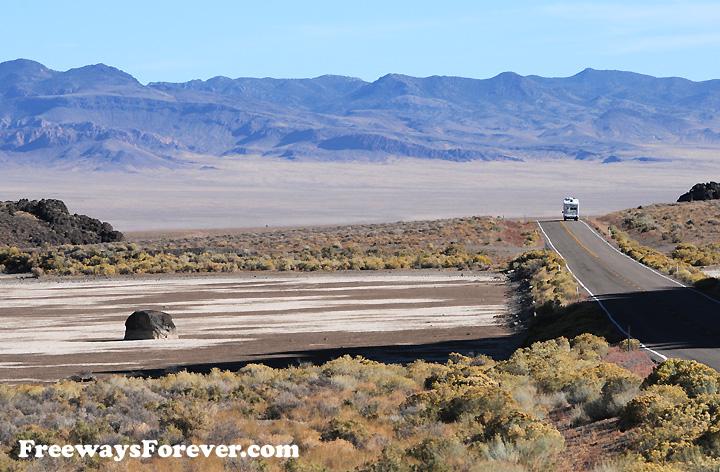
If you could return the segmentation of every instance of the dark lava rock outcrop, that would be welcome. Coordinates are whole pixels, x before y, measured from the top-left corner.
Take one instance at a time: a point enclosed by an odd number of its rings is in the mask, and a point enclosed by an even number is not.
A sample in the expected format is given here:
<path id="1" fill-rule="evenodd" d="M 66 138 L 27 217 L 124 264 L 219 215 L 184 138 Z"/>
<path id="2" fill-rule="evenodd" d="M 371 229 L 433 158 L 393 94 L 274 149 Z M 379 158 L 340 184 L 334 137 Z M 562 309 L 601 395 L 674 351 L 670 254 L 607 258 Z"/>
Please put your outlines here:
<path id="1" fill-rule="evenodd" d="M 677 202 L 686 202 L 702 200 L 711 200 L 720 199 L 720 184 L 716 182 L 712 181 L 707 183 L 699 183 L 694 185 L 691 190 L 678 198 Z"/>
<path id="2" fill-rule="evenodd" d="M 133 313 L 129 316 L 125 323 L 126 328 L 124 340 L 163 339 L 177 339 L 178 337 L 174 323 L 170 314 L 164 312 L 153 310 L 140 310 Z"/>
<path id="3" fill-rule="evenodd" d="M 0 202 L 0 245 L 7 245 L 21 248 L 38 247 L 45 243 L 52 245 L 73 244 L 79 245 L 121 241 L 124 239 L 122 233 L 114 230 L 110 224 L 84 215 L 70 214 L 66 206 L 62 201 L 53 199 L 31 200 L 24 199 L 17 201 Z"/>

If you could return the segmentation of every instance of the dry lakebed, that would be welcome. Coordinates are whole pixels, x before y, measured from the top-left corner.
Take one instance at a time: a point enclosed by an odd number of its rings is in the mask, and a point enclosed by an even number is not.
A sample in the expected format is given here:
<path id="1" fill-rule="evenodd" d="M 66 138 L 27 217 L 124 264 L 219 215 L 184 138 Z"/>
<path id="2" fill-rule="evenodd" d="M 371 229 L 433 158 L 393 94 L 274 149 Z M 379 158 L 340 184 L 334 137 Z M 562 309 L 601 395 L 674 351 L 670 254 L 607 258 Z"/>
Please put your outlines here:
<path id="1" fill-rule="evenodd" d="M 345 354 L 360 355 L 383 362 L 410 362 L 415 359 L 440 360 L 452 351 L 482 353 L 503 357 L 517 347 L 519 334 L 504 322 L 515 310 L 514 289 L 501 274 L 489 272 L 424 271 L 301 273 L 252 273 L 188 276 L 144 276 L 82 279 L 0 279 L 3 301 L 0 311 L 0 381 L 7 383 L 47 383 L 82 372 L 100 376 L 115 373 L 153 375 L 180 370 L 206 371 L 212 368 L 237 369 L 252 361 L 278 366 L 322 361 Z M 135 309 L 156 309 L 172 314 L 180 339 L 123 341 L 125 320 Z"/>

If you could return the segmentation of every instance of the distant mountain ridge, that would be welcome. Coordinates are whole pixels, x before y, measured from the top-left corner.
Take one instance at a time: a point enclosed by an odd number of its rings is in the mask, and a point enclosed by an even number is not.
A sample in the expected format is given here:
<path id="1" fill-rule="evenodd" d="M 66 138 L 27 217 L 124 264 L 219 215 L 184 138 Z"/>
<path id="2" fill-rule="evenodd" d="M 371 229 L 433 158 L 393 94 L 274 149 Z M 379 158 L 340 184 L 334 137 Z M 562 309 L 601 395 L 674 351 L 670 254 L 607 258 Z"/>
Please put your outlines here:
<path id="1" fill-rule="evenodd" d="M 568 78 L 546 78 L 505 72 L 487 80 L 439 76 L 419 78 L 390 73 L 371 83 L 352 77 L 326 75 L 312 79 L 230 78 L 223 77 L 179 83 L 140 84 L 133 76 L 102 63 L 59 72 L 33 61 L 20 59 L 0 63 L 0 162 L 8 164 L 128 171 L 151 168 L 201 167 L 203 155 L 232 157 L 248 155 L 301 160 L 359 160 L 378 161 L 406 157 L 458 161 L 483 160 L 580 159 L 612 163 L 630 159 L 656 160 L 651 149 L 660 143 L 678 146 L 720 146 L 720 80 L 697 82 L 679 78 L 657 78 L 630 72 L 586 70 Z"/>

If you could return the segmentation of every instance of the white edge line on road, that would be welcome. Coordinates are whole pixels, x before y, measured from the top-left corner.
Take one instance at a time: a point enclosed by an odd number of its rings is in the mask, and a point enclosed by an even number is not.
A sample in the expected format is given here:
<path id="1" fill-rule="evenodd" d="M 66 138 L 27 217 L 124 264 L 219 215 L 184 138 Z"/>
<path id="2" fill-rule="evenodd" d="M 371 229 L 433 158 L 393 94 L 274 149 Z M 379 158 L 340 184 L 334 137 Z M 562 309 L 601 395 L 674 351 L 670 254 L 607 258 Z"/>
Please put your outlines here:
<path id="1" fill-rule="evenodd" d="M 626 336 L 630 337 L 630 335 L 616 322 L 611 314 L 603 304 L 585 285 L 575 274 L 570 268 L 566 260 L 566 267 L 568 271 L 573 277 L 604 311 L 613 324 Z M 565 259 L 563 255 L 556 249 L 542 227 L 539 221 L 535 222 L 540 228 L 546 240 L 553 250 L 555 252 L 561 257 Z M 654 354 L 663 360 L 667 360 L 668 357 L 648 347 L 638 340 L 640 346 L 644 349 Z"/>
<path id="2" fill-rule="evenodd" d="M 623 256 L 638 264 L 648 270 L 682 287 L 692 291 L 716 303 L 720 304 L 720 301 L 690 286 L 686 285 L 675 279 L 659 272 L 653 268 L 639 262 L 619 250 L 598 233 L 585 221 L 581 220 L 591 231 L 594 234 L 614 250 Z"/>

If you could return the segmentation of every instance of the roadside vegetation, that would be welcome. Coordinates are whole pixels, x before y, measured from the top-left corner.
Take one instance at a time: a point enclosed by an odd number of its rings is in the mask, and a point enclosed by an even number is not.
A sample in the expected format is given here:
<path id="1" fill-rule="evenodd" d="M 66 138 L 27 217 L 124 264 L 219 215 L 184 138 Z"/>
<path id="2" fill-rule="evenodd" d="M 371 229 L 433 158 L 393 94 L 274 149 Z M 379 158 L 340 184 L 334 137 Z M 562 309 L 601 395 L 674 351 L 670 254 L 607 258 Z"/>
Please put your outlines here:
<path id="1" fill-rule="evenodd" d="M 235 373 L 216 369 L 207 374 L 180 372 L 152 378 L 114 376 L 82 382 L 66 380 L 47 386 L 0 386 L 0 471 L 89 470 L 169 470 L 315 472 L 345 470 L 368 472 L 521 471 L 720 471 L 720 374 L 697 362 L 671 359 L 654 366 L 633 340 L 621 339 L 597 304 L 583 300 L 562 258 L 552 251 L 534 249 L 540 242 L 534 224 L 483 217 L 385 225 L 368 225 L 140 240 L 131 243 L 57 247 L 28 251 L 7 247 L 0 251 L 0 262 L 6 272 L 34 271 L 37 275 L 100 275 L 175 272 L 231 272 L 243 270 L 367 270 L 421 268 L 481 269 L 506 263 L 526 295 L 529 318 L 526 343 L 506 360 L 494 360 L 486 356 L 452 354 L 444 364 L 418 360 L 407 365 L 389 364 L 345 356 L 320 365 L 304 364 L 278 369 L 251 363 Z M 18 440 L 31 439 L 40 444 L 136 444 L 151 438 L 162 444 L 298 445 L 298 458 L 126 458 L 120 462 L 97 457 L 18 459 Z M 689 261 L 647 247 L 616 227 L 611 231 L 623 251 L 648 265 L 699 285 L 707 282 Z"/>
<path id="2" fill-rule="evenodd" d="M 656 204 L 615 212 L 597 219 L 594 223 L 599 230 L 615 239 L 621 251 L 633 258 L 661 272 L 672 276 L 685 283 L 714 297 L 720 297 L 720 281 L 708 275 L 705 271 L 717 270 L 720 263 L 720 202 L 713 200 L 666 204 Z"/>
<path id="3" fill-rule="evenodd" d="M 671 275 L 688 284 L 692 285 L 708 277 L 708 276 L 684 260 L 678 258 L 670 257 L 650 247 L 641 245 L 635 240 L 631 239 L 627 232 L 619 231 L 616 227 L 612 226 L 609 229 L 612 236 L 616 241 L 620 250 L 632 258 L 667 275 Z"/>
<path id="4" fill-rule="evenodd" d="M 264 470 L 292 471 L 301 470 L 421 471 L 458 470 L 552 470 L 564 448 L 564 438 L 550 419 L 550 411 L 571 411 L 575 422 L 587 423 L 619 415 L 626 403 L 638 395 L 642 379 L 628 370 L 602 361 L 609 348 L 604 339 L 584 334 L 571 340 L 560 338 L 519 350 L 507 361 L 496 362 L 484 356 L 468 357 L 453 354 L 445 365 L 418 361 L 406 366 L 383 364 L 360 358 L 342 357 L 319 366 L 305 365 L 281 369 L 252 364 L 235 373 L 216 370 L 206 375 L 182 372 L 155 379 L 115 377 L 84 383 L 66 381 L 50 386 L 0 386 L 0 437 L 3 447 L 0 458 L 1 470 L 82 470 L 87 468 L 135 470 Z M 19 439 L 32 439 L 41 444 L 135 444 L 144 439 L 156 439 L 162 444 L 298 444 L 301 457 L 290 459 L 125 459 L 122 464 L 99 458 L 17 460 Z M 662 409 L 656 401 L 650 413 L 634 413 L 628 424 L 646 421 Z M 674 386 L 674 378 L 664 377 L 656 382 Z"/>
<path id="5" fill-rule="evenodd" d="M 720 201 L 710 200 L 668 204 L 655 204 L 619 211 L 602 217 L 597 220 L 607 226 L 613 225 L 629 233 L 632 239 L 638 240 L 640 244 L 652 247 L 668 255 L 679 244 L 689 244 L 699 248 L 712 246 L 720 242 Z M 697 259 L 693 265 L 709 265 Z"/>
<path id="6" fill-rule="evenodd" d="M 585 334 L 569 339 L 562 337 L 520 348 L 506 361 L 495 361 L 485 356 L 452 355 L 445 364 L 417 361 L 407 365 L 384 364 L 361 358 L 342 357 L 321 365 L 302 365 L 281 369 L 252 364 L 236 372 L 214 370 L 207 374 L 179 373 L 151 379 L 116 376 L 84 383 L 63 381 L 50 386 L 0 386 L 0 470 L 25 471 L 54 470 L 103 470 L 394 471 L 449 471 L 458 470 L 543 471 L 547 470 L 676 471 L 716 470 L 720 465 L 716 439 L 720 415 L 719 374 L 695 361 L 668 360 L 654 367 L 649 376 L 627 362 L 637 351 L 623 353 L 595 335 Z M 160 458 L 140 459 L 66 458 L 18 459 L 18 440 L 31 438 L 38 444 L 136 444 L 151 438 L 162 444 L 250 444 L 298 445 L 298 458 Z M 576 440 L 579 431 L 602 435 L 604 439 Z"/>
<path id="7" fill-rule="evenodd" d="M 691 276 L 684 274 L 677 275 L 688 283 L 693 283 L 700 279 L 702 272 L 692 268 L 712 266 L 720 263 L 720 203 L 716 201 L 699 201 L 670 204 L 657 204 L 625 210 L 607 215 L 599 219 L 597 223 L 607 225 L 608 230 L 619 243 L 624 252 L 639 260 L 645 259 L 649 265 L 675 275 L 673 270 L 690 272 Z"/>
<path id="8" fill-rule="evenodd" d="M 699 253 L 708 248 L 699 248 L 689 244 L 679 244 L 669 257 L 659 251 L 647 246 L 640 245 L 638 241 L 631 239 L 627 232 L 620 231 L 614 226 L 610 226 L 609 231 L 621 251 L 636 260 L 663 273 L 671 276 L 711 296 L 720 297 L 720 280 L 709 276 L 694 266 L 693 262 L 697 263 Z"/>
<path id="9" fill-rule="evenodd" d="M 526 311 L 530 311 L 525 344 L 547 340 L 562 336 L 570 338 L 586 333 L 602 336 L 614 342 L 620 340 L 619 333 L 609 320 L 604 312 L 596 303 L 587 301 L 580 295 L 579 286 L 567 270 L 565 261 L 556 252 L 547 250 L 532 250 L 519 255 L 509 263 L 509 267 L 515 278 L 522 280 L 521 289 L 528 292 Z"/>
<path id="10" fill-rule="evenodd" d="M 423 269 L 431 268 L 474 269 L 484 270 L 507 261 L 515 252 L 539 245 L 539 237 L 533 222 L 509 221 L 498 218 L 475 217 L 421 222 L 273 230 L 209 236 L 180 237 L 175 239 L 146 239 L 135 242 L 81 246 L 65 245 L 52 248 L 48 246 L 35 250 L 23 250 L 13 247 L 0 248 L 0 271 L 7 273 L 33 272 L 37 275 L 73 276 L 92 275 L 229 272 L 262 270 L 277 271 L 360 270 Z"/>

